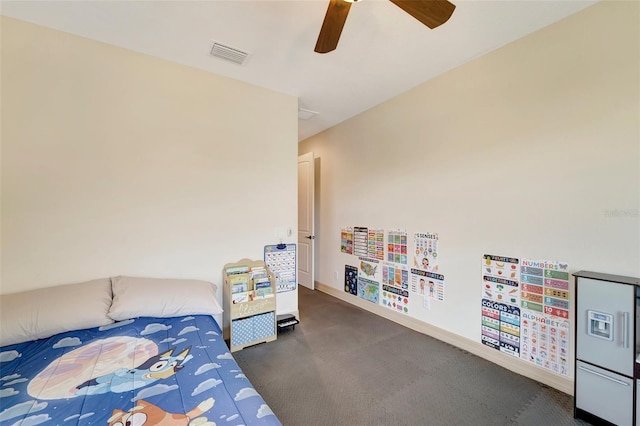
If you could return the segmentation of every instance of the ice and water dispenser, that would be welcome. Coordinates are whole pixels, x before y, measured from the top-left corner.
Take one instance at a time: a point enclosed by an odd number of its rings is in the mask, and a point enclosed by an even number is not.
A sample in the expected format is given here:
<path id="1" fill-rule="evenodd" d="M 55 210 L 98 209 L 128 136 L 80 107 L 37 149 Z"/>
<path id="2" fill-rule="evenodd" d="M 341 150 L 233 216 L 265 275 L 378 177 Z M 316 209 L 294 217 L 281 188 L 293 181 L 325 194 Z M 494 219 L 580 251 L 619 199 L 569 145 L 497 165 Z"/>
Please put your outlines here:
<path id="1" fill-rule="evenodd" d="M 587 334 L 591 336 L 601 338 L 606 340 L 613 341 L 613 327 L 614 323 L 613 316 L 609 314 L 592 310 L 587 310 L 587 317 L 588 325 Z"/>
<path id="2" fill-rule="evenodd" d="M 635 425 L 640 418 L 640 394 L 637 383 L 640 383 L 640 369 L 635 368 L 639 352 L 636 345 L 640 344 L 640 321 L 640 279 L 628 277 L 584 271 L 573 274 L 576 278 L 576 324 L 575 343 L 576 347 L 574 416 L 596 424 L 606 422 L 617 425 Z"/>

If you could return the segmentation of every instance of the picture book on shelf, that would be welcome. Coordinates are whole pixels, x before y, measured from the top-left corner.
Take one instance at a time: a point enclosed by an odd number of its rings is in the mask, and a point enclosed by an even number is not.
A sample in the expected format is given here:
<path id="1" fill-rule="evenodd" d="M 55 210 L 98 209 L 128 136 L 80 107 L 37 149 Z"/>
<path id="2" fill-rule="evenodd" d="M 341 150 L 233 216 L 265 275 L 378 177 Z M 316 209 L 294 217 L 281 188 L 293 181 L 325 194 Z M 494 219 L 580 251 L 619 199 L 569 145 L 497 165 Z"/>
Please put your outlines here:
<path id="1" fill-rule="evenodd" d="M 238 293 L 232 294 L 232 303 L 235 304 L 244 303 L 253 300 L 253 292 L 242 292 Z"/>

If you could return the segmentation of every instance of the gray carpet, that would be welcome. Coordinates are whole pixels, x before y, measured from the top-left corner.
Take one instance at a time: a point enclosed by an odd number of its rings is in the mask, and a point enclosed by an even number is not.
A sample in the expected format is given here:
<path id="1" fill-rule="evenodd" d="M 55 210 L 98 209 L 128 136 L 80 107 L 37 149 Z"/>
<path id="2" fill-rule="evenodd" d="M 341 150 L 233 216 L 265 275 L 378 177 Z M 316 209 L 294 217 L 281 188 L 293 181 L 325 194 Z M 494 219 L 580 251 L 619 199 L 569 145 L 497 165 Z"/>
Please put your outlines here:
<path id="1" fill-rule="evenodd" d="M 300 287 L 299 292 L 300 323 L 294 330 L 280 333 L 276 341 L 251 347 L 233 354 L 248 377 L 285 426 L 310 425 L 532 425 L 587 425 L 572 418 L 572 397 L 500 367 L 469 353 L 385 319 L 323 293 Z"/>

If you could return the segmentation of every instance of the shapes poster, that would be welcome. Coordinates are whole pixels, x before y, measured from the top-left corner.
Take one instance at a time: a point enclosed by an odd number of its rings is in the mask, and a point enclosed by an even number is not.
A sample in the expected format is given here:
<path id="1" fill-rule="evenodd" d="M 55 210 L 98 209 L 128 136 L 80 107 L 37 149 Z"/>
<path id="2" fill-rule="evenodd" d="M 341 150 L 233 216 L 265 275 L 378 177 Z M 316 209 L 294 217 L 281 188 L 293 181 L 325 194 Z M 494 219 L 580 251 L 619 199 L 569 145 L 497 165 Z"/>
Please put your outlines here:
<path id="1" fill-rule="evenodd" d="M 354 237 L 353 228 L 349 227 L 343 227 L 341 231 L 341 252 L 348 254 L 353 254 L 354 242 Z"/>
<path id="2" fill-rule="evenodd" d="M 514 356 L 520 357 L 520 297 L 519 268 L 520 262 L 518 258 L 484 254 L 482 261 L 482 320 L 481 343 Z"/>
<path id="3" fill-rule="evenodd" d="M 387 261 L 407 265 L 408 254 L 407 237 L 407 231 L 389 231 L 387 238 Z"/>
<path id="4" fill-rule="evenodd" d="M 569 373 L 569 320 L 551 316 L 542 313 L 524 309 L 522 311 L 521 337 L 522 341 L 521 346 L 521 358 L 559 374 L 567 376 Z"/>
<path id="5" fill-rule="evenodd" d="M 383 305 L 398 312 L 408 314 L 409 292 L 409 272 L 406 267 L 389 264 L 383 265 L 382 282 L 383 297 L 382 302 Z"/>
<path id="6" fill-rule="evenodd" d="M 444 301 L 444 276 L 433 272 L 429 272 L 413 268 L 411 270 L 411 292 L 416 293 L 435 300 Z"/>
<path id="7" fill-rule="evenodd" d="M 563 375 L 569 375 L 568 353 L 569 347 L 569 318 L 570 300 L 569 283 L 570 277 L 567 263 L 543 260 L 523 259 L 521 267 L 521 301 L 523 322 L 522 351 L 521 357 L 542 367 Z"/>
<path id="8" fill-rule="evenodd" d="M 357 256 L 367 256 L 368 252 L 368 229 L 365 227 L 354 227 L 354 237 L 353 254 Z"/>
<path id="9" fill-rule="evenodd" d="M 414 241 L 415 249 L 413 255 L 413 267 L 416 268 L 431 272 L 437 272 L 439 268 L 438 261 L 438 233 L 416 233 L 414 236 Z"/>
<path id="10" fill-rule="evenodd" d="M 379 303 L 379 292 L 380 286 L 379 282 L 380 272 L 380 265 L 378 260 L 360 257 L 360 264 L 358 270 L 357 286 L 358 290 L 358 296 L 364 299 L 377 304 Z"/>
<path id="11" fill-rule="evenodd" d="M 384 230 L 380 229 L 368 229 L 368 257 L 374 259 L 380 260 L 384 260 Z"/>
<path id="12" fill-rule="evenodd" d="M 358 272 L 358 268 L 353 266 L 345 265 L 345 281 L 344 290 L 349 293 L 353 295 L 358 295 L 357 286 Z"/>

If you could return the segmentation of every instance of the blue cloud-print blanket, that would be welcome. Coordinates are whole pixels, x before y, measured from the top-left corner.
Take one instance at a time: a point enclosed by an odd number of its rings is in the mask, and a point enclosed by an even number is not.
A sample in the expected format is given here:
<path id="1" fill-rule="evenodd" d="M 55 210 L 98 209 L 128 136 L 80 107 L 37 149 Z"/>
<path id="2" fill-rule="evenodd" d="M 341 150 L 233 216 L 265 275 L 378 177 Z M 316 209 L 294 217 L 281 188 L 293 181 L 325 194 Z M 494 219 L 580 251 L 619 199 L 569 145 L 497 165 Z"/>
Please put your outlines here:
<path id="1" fill-rule="evenodd" d="M 199 315 L 173 318 L 141 318 L 124 321 L 97 328 L 63 333 L 44 339 L 0 348 L 0 424 L 22 426 L 42 424 L 61 425 L 158 426 L 171 425 L 211 426 L 216 425 L 280 425 L 279 421 L 245 376 L 228 350 L 219 327 L 212 317 Z"/>

